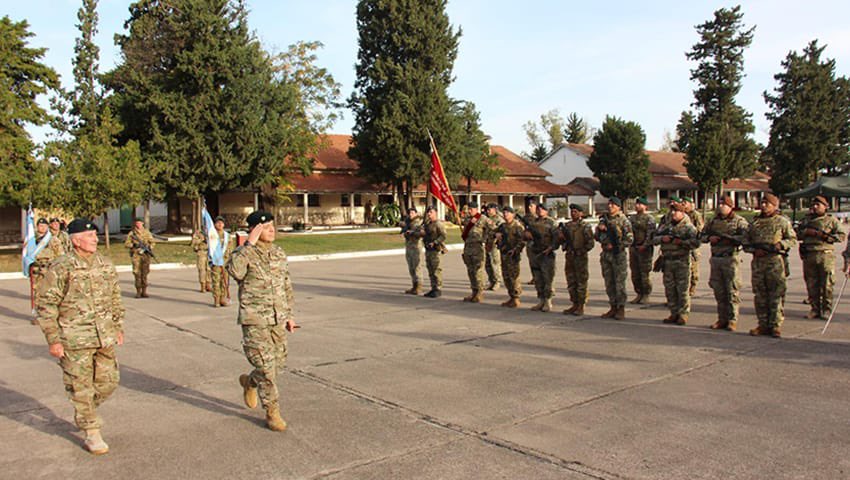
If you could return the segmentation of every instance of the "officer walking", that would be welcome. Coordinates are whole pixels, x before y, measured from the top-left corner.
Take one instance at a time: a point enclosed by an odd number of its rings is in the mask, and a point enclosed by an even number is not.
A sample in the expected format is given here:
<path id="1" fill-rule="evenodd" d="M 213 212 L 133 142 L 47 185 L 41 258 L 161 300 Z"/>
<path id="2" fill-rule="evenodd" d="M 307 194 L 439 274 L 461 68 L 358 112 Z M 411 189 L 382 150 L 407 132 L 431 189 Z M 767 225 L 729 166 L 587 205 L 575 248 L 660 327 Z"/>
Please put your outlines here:
<path id="1" fill-rule="evenodd" d="M 155 243 L 154 239 L 151 233 L 145 228 L 143 219 L 136 218 L 133 229 L 128 235 L 125 241 L 125 247 L 129 249 L 129 253 L 131 257 L 133 272 L 135 280 L 136 298 L 147 298 L 148 276 Z"/>
<path id="2" fill-rule="evenodd" d="M 627 252 L 633 241 L 631 226 L 627 218 L 622 212 L 622 201 L 616 197 L 611 197 L 608 202 L 608 212 L 602 216 L 595 235 L 602 248 L 600 259 L 607 295 L 609 300 L 610 308 L 602 317 L 623 320 L 625 316 L 626 290 L 626 279 L 628 268 Z"/>
<path id="3" fill-rule="evenodd" d="M 797 236 L 800 241 L 799 247 L 801 257 L 803 261 L 803 271 L 811 309 L 806 318 L 826 318 L 831 310 L 834 284 L 834 244 L 845 241 L 845 234 L 840 228 L 839 221 L 827 213 L 829 207 L 828 200 L 823 196 L 819 195 L 813 198 L 811 205 L 811 214 L 807 215 L 797 228 Z"/>
<path id="4" fill-rule="evenodd" d="M 735 332 L 737 326 L 740 298 L 739 293 L 741 285 L 740 270 L 741 259 L 739 253 L 747 239 L 747 233 L 749 225 L 744 218 L 734 212 L 734 200 L 727 196 L 720 199 L 716 214 L 703 230 L 700 237 L 703 243 L 709 243 L 711 247 L 710 272 L 709 284 L 713 291 L 717 306 L 717 320 L 710 328 L 715 329 L 724 329 Z"/>
<path id="5" fill-rule="evenodd" d="M 441 297 L 442 279 L 441 256 L 445 253 L 446 229 L 439 217 L 436 206 L 429 206 L 426 210 L 426 220 L 423 227 L 425 235 L 424 239 L 426 266 L 428 272 L 431 290 L 423 296 L 431 298 L 436 298 Z"/>
<path id="6" fill-rule="evenodd" d="M 635 209 L 636 213 L 629 218 L 634 236 L 634 242 L 629 250 L 629 257 L 632 283 L 637 296 L 629 303 L 636 304 L 647 304 L 652 290 L 652 285 L 650 277 L 652 266 L 654 250 L 652 244 L 652 237 L 656 229 L 656 225 L 653 216 L 647 213 L 648 201 L 644 196 L 636 199 Z"/>
<path id="7" fill-rule="evenodd" d="M 584 314 L 584 308 L 588 298 L 587 289 L 589 276 L 588 271 L 588 253 L 595 245 L 592 227 L 585 221 L 583 208 L 577 204 L 569 204 L 571 222 L 561 225 L 559 238 L 565 255 L 565 273 L 568 290 L 571 303 L 571 307 L 563 311 L 564 314 L 570 314 L 580 316 Z"/>
<path id="8" fill-rule="evenodd" d="M 495 237 L 496 248 L 501 256 L 501 272 L 506 290 L 510 298 L 500 305 L 504 307 L 515 308 L 520 307 L 520 298 L 522 291 L 520 279 L 520 267 L 521 253 L 525 245 L 523 238 L 524 228 L 520 220 L 516 218 L 515 212 L 511 206 L 503 207 L 504 222 L 500 225 Z"/>

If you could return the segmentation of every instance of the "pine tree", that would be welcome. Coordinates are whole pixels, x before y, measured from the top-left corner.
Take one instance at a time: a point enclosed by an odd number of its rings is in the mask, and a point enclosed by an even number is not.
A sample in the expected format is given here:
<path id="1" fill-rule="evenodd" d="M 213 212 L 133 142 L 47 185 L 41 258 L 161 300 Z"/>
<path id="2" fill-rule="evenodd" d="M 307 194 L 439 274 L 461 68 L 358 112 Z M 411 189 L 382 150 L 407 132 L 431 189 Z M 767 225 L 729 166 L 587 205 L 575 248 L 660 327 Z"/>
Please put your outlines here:
<path id="1" fill-rule="evenodd" d="M 649 158 L 645 151 L 646 135 L 637 123 L 620 119 L 608 115 L 601 129 L 594 137 L 594 150 L 586 163 L 600 183 L 600 193 L 606 197 L 617 196 L 622 199 L 644 195 L 649 191 L 651 184 L 651 176 L 649 172 Z"/>
<path id="2" fill-rule="evenodd" d="M 456 184 L 461 180 L 466 188 L 467 196 L 469 201 L 473 181 L 484 181 L 497 182 L 504 174 L 503 169 L 499 168 L 496 155 L 491 154 L 488 143 L 488 137 L 481 131 L 480 116 L 472 102 L 457 102 L 453 107 L 452 111 L 456 126 L 454 130 L 453 140 L 459 147 L 445 158 L 447 166 L 446 174 L 450 182 Z"/>
<path id="3" fill-rule="evenodd" d="M 564 140 L 569 143 L 578 144 L 586 143 L 591 138 L 590 129 L 586 121 L 580 117 L 574 112 L 569 114 L 566 120 L 566 124 L 564 128 Z"/>
<path id="4" fill-rule="evenodd" d="M 743 73 L 743 51 L 752 42 L 754 27 L 747 29 L 743 26 L 740 5 L 730 9 L 723 8 L 714 12 L 714 19 L 695 27 L 701 39 L 686 56 L 689 60 L 698 62 L 697 68 L 691 70 L 691 79 L 699 84 L 694 92 L 696 113 L 684 112 L 678 129 L 680 140 L 679 145 L 685 154 L 688 176 L 705 192 L 712 192 L 721 188 L 723 182 L 733 178 L 750 176 L 756 167 L 758 146 L 751 136 L 754 131 L 751 115 L 735 103 L 735 97 L 740 90 Z"/>
<path id="5" fill-rule="evenodd" d="M 54 169 L 48 162 L 34 159 L 33 153 L 35 146 L 25 128 L 26 124 L 43 125 L 52 121 L 54 117 L 37 103 L 38 96 L 59 90 L 59 79 L 55 71 L 41 62 L 46 49 L 28 47 L 28 39 L 33 36 L 26 21 L 13 22 L 7 15 L 0 19 L 0 173 L 0 206 L 11 205 L 25 207 L 30 201 L 39 206 L 52 206 L 53 189 L 48 185 Z"/>
<path id="6" fill-rule="evenodd" d="M 784 194 L 804 187 L 816 179 L 820 171 L 835 175 L 850 159 L 850 144 L 846 134 L 850 126 L 850 102 L 846 94 L 846 78 L 835 78 L 835 61 L 831 59 L 820 60 L 824 49 L 814 40 L 805 47 L 801 55 L 791 50 L 782 64 L 784 71 L 774 76 L 778 84 L 773 95 L 765 91 L 764 97 L 771 110 L 765 115 L 771 122 L 770 139 L 764 155 L 770 159 L 772 170 L 771 187 L 774 191 Z"/>

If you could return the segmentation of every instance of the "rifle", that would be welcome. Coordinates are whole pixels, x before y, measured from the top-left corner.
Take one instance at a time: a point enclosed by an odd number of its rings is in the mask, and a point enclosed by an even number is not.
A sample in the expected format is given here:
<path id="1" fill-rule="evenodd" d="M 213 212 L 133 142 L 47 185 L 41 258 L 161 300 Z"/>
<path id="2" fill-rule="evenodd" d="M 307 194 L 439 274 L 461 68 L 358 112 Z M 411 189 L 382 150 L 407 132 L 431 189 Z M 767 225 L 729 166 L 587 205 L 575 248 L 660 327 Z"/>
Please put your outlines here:
<path id="1" fill-rule="evenodd" d="M 809 229 L 814 230 L 819 233 L 821 237 L 825 237 L 831 243 L 836 243 L 840 242 L 840 238 L 838 236 L 835 232 L 828 232 L 810 223 L 803 225 L 802 229 L 804 232 Z M 802 243 L 801 246 L 802 249 Z"/>
<path id="2" fill-rule="evenodd" d="M 743 248 L 745 252 L 755 254 L 759 250 L 767 253 L 781 256 L 783 263 L 785 275 L 786 277 L 790 276 L 790 267 L 788 257 L 788 250 L 786 249 L 777 248 L 776 245 L 767 243 L 749 243 L 747 244 L 743 244 Z"/>
<path id="3" fill-rule="evenodd" d="M 572 237 L 566 223 L 559 223 L 559 231 L 563 239 L 562 248 L 561 246 L 563 252 L 573 251 L 573 246 Z"/>
<path id="4" fill-rule="evenodd" d="M 142 241 L 136 236 L 135 232 L 131 232 L 130 236 L 133 243 L 133 248 L 139 250 L 143 254 L 149 255 L 153 259 L 158 261 L 150 246 L 146 243 Z"/>
<path id="5" fill-rule="evenodd" d="M 529 232 L 535 245 L 543 246 L 544 244 L 543 239 L 540 233 L 530 226 L 526 224 L 525 228 L 525 232 Z M 548 246 L 543 250 L 537 255 L 549 255 L 553 254 L 551 246 Z"/>
<path id="6" fill-rule="evenodd" d="M 600 225 L 605 225 L 605 234 L 612 248 L 610 251 L 615 254 L 619 254 L 621 247 L 621 237 L 619 229 L 616 228 L 610 225 L 608 217 L 603 215 L 600 219 Z"/>
<path id="7" fill-rule="evenodd" d="M 495 239 L 496 245 L 500 252 L 510 257 L 517 257 L 521 252 L 523 248 L 522 244 L 512 249 L 509 249 L 506 240 L 508 236 L 507 227 L 507 222 L 500 225 Z"/>
<path id="8" fill-rule="evenodd" d="M 711 231 L 704 232 L 707 241 L 713 236 L 719 237 L 722 240 L 736 247 L 739 247 L 743 245 L 742 241 L 729 234 L 722 233 Z M 737 233 L 740 234 L 739 230 Z"/>

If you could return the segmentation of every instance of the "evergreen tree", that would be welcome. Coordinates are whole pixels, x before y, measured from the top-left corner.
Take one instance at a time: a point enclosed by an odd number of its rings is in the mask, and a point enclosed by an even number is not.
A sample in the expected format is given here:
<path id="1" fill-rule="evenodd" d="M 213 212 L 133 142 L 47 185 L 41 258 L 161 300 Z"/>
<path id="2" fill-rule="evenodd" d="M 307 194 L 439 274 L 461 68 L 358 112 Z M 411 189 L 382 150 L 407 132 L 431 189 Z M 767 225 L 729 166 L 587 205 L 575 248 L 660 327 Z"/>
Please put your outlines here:
<path id="1" fill-rule="evenodd" d="M 756 167 L 758 146 L 751 136 L 754 130 L 750 114 L 735 103 L 735 97 L 740 90 L 743 73 L 743 51 L 752 41 L 754 28 L 745 29 L 742 22 L 743 15 L 739 5 L 731 9 L 722 8 L 714 12 L 714 19 L 695 27 L 701 38 L 685 56 L 690 60 L 698 62 L 697 67 L 691 70 L 691 80 L 697 82 L 698 86 L 694 93 L 695 101 L 692 105 L 696 111 L 695 115 L 688 112 L 684 113 L 677 129 L 680 140 L 679 144 L 685 154 L 687 171 L 690 178 L 697 183 L 702 191 L 711 192 L 721 188 L 723 182 L 732 178 L 750 176 Z"/>
<path id="2" fill-rule="evenodd" d="M 784 194 L 804 187 L 816 179 L 820 171 L 834 175 L 850 160 L 850 144 L 846 134 L 850 125 L 850 102 L 846 94 L 846 78 L 835 78 L 835 61 L 831 59 L 820 60 L 824 49 L 814 40 L 805 47 L 801 55 L 792 50 L 782 63 L 784 70 L 774 76 L 778 84 L 773 95 L 765 91 L 764 97 L 771 110 L 765 115 L 771 122 L 770 139 L 764 155 L 770 160 L 772 171 L 770 186 L 774 191 Z"/>
<path id="3" fill-rule="evenodd" d="M 574 112 L 569 114 L 566 120 L 566 124 L 564 128 L 564 140 L 569 143 L 580 144 L 586 143 L 591 138 L 590 129 L 586 121 L 580 117 Z"/>
<path id="4" fill-rule="evenodd" d="M 469 201 L 473 181 L 484 181 L 497 182 L 504 174 L 504 170 L 499 168 L 497 156 L 490 153 L 488 138 L 481 130 L 480 116 L 472 102 L 456 102 L 452 110 L 455 126 L 453 140 L 460 147 L 451 152 L 451 156 L 445 158 L 447 166 L 446 175 L 451 183 L 455 184 L 462 180 L 466 188 L 467 196 Z"/>
<path id="5" fill-rule="evenodd" d="M 616 117 L 608 116 L 599 132 L 594 137 L 594 150 L 586 163 L 600 183 L 600 193 L 606 197 L 617 196 L 623 199 L 644 195 L 649 191 L 651 184 L 651 176 L 649 172 L 649 159 L 645 149 L 646 135 L 637 123 L 620 119 Z"/>
<path id="6" fill-rule="evenodd" d="M 453 128 L 452 101 L 446 91 L 453 80 L 452 72 L 461 32 L 453 28 L 446 13 L 447 0 L 424 0 L 416 2 L 405 0 L 359 0 L 357 6 L 357 23 L 359 42 L 355 89 L 349 100 L 349 106 L 354 112 L 353 144 L 348 154 L 359 163 L 360 174 L 376 183 L 393 185 L 404 197 L 403 203 L 407 205 L 413 188 L 426 180 L 430 165 L 430 149 L 427 131 L 431 132 L 442 156 L 446 158 L 459 158 L 455 151 L 461 149 L 450 133 Z"/>
<path id="7" fill-rule="evenodd" d="M 43 207 L 51 206 L 55 190 L 50 185 L 53 167 L 46 161 L 34 159 L 33 153 L 35 146 L 25 128 L 26 124 L 41 125 L 49 123 L 53 118 L 51 114 L 37 104 L 38 96 L 59 90 L 59 80 L 55 71 L 41 62 L 45 52 L 45 48 L 33 48 L 28 46 L 28 38 L 33 36 L 26 21 L 14 22 L 6 15 L 0 20 L 0 173 L 0 206 L 9 205 L 24 207 L 30 202 Z"/>

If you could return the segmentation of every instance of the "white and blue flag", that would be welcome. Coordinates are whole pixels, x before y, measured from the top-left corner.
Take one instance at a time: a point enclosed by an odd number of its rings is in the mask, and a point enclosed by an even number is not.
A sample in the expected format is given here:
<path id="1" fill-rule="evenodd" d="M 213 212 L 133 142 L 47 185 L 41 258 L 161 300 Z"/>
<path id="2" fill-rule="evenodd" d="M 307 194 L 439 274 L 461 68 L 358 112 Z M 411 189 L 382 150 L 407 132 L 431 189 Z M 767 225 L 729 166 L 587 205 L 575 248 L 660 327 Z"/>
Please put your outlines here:
<path id="1" fill-rule="evenodd" d="M 26 216 L 26 222 L 25 233 L 21 256 L 22 260 L 22 272 L 25 277 L 29 277 L 30 267 L 43 248 L 49 244 L 52 236 L 49 231 L 45 234 L 39 242 L 36 242 L 36 233 L 34 212 L 30 203 Z"/>
<path id="2" fill-rule="evenodd" d="M 213 220 L 204 205 L 202 215 L 204 228 L 207 237 L 208 251 L 208 257 L 212 266 L 224 266 L 224 252 L 229 240 L 230 235 L 227 231 L 223 231 L 221 237 L 215 228 Z"/>

